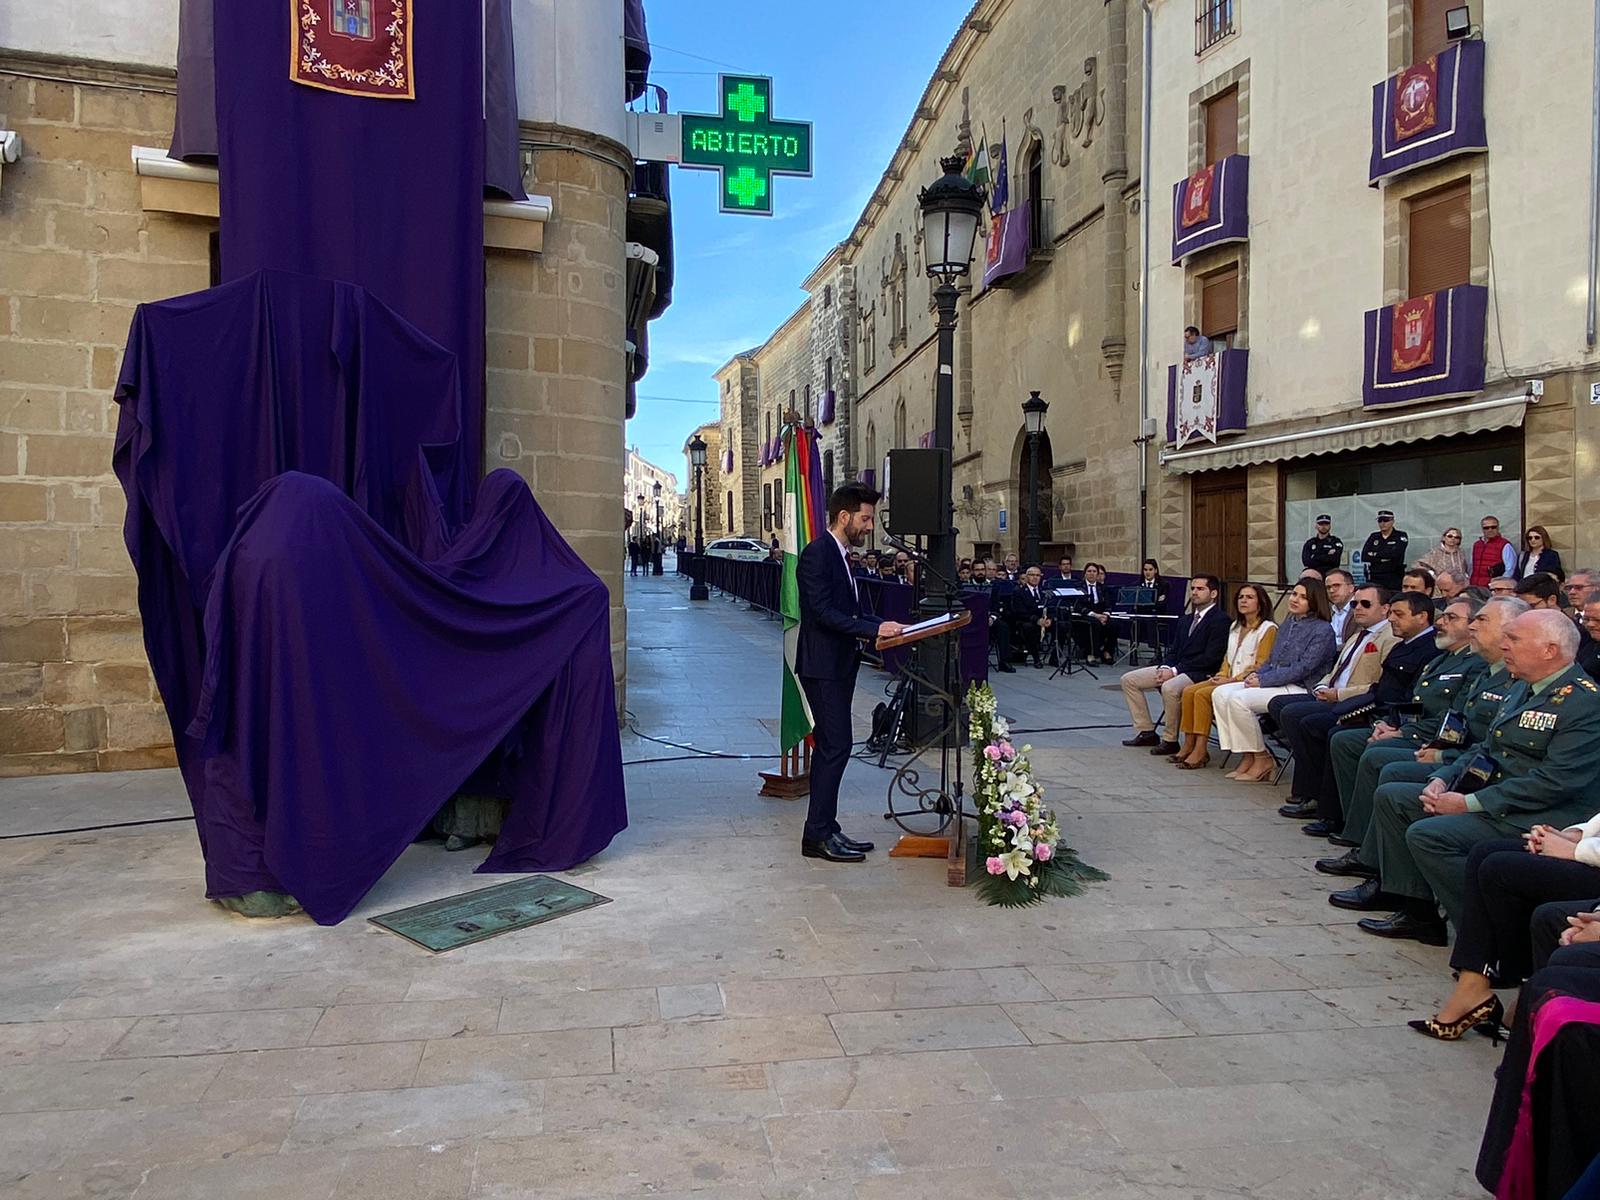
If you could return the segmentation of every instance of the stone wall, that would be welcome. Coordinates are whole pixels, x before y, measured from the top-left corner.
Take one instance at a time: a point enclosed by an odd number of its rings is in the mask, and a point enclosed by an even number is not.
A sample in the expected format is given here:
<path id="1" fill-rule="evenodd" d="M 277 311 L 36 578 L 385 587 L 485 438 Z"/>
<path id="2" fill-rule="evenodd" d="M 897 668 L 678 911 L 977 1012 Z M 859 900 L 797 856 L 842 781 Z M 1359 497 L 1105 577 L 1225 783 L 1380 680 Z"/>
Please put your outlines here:
<path id="1" fill-rule="evenodd" d="M 22 133 L 24 157 L 5 169 L 0 189 L 0 768 L 0 775 L 171 765 L 171 731 L 144 658 L 133 571 L 122 539 L 123 494 L 110 469 L 117 413 L 111 395 L 135 304 L 202 288 L 208 284 L 210 222 L 143 213 L 129 155 L 132 144 L 166 144 L 172 117 L 171 75 L 41 64 L 0 57 L 0 125 Z M 77 83 L 30 78 L 30 74 L 81 75 Z"/>

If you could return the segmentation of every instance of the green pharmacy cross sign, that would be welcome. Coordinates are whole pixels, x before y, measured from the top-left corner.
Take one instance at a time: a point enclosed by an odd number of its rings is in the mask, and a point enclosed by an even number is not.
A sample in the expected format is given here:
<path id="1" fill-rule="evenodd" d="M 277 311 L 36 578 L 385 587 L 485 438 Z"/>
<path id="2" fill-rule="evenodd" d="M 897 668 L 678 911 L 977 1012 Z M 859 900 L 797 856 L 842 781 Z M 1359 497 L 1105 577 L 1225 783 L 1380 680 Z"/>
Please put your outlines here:
<path id="1" fill-rule="evenodd" d="M 772 80 L 768 76 L 720 75 L 721 111 L 717 114 L 681 114 L 681 166 L 721 172 L 720 211 L 729 213 L 772 216 L 772 180 L 775 175 L 812 176 L 812 123 L 780 120 L 773 117 Z"/>

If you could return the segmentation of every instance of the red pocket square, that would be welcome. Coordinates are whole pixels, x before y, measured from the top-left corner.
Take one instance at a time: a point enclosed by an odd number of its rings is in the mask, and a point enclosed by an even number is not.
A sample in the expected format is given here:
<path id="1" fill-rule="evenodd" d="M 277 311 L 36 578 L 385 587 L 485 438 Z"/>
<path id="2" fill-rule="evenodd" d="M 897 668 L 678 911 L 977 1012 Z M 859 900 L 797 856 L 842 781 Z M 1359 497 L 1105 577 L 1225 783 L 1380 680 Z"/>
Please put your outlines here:
<path id="1" fill-rule="evenodd" d="M 1377 645 L 1369 643 L 1363 650 L 1363 654 L 1377 653 Z"/>

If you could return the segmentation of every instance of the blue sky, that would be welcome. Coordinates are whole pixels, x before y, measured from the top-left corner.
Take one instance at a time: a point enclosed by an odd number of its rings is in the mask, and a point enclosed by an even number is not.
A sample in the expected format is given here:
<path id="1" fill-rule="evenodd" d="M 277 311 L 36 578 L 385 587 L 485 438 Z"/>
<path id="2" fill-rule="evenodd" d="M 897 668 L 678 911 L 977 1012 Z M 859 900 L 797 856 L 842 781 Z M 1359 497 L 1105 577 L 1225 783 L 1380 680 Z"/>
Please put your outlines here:
<path id="1" fill-rule="evenodd" d="M 719 214 L 715 173 L 672 168 L 677 265 L 673 306 L 651 328 L 649 372 L 639 385 L 638 415 L 628 424 L 627 443 L 683 480 L 682 444 L 694 428 L 720 414 L 711 373 L 736 352 L 761 343 L 802 301 L 801 283 L 829 249 L 849 232 L 909 122 L 913 107 L 972 0 L 873 3 L 868 0 L 815 0 L 794 4 L 658 0 L 646 6 L 653 52 L 652 81 L 668 89 L 671 111 L 715 111 L 719 69 L 773 76 L 775 117 L 814 122 L 815 172 L 811 179 L 779 178 L 774 182 L 774 217 L 762 218 Z M 954 115 L 947 135 L 954 140 Z"/>

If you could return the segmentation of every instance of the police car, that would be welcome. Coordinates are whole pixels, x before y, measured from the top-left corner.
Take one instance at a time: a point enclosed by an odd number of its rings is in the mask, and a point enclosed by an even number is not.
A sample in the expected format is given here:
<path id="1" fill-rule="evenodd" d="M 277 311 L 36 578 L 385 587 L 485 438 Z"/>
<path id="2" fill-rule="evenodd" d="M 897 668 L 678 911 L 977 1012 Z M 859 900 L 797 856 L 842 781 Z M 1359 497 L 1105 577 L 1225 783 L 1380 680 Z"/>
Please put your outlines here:
<path id="1" fill-rule="evenodd" d="M 744 561 L 763 561 L 769 556 L 769 549 L 761 543 L 752 539 L 742 538 L 723 538 L 712 542 L 706 546 L 706 555 Z"/>

